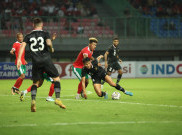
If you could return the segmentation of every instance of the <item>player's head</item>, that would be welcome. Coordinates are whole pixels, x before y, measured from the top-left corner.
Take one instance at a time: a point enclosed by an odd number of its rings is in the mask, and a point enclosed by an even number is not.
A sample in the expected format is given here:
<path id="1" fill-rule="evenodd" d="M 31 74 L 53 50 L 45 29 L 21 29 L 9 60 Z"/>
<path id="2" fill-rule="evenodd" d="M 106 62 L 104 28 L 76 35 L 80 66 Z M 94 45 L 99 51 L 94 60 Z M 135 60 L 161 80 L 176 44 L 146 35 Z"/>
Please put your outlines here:
<path id="1" fill-rule="evenodd" d="M 85 68 L 90 69 L 92 65 L 91 63 L 91 59 L 87 57 L 82 60 Z"/>
<path id="2" fill-rule="evenodd" d="M 98 42 L 98 40 L 96 38 L 92 37 L 90 38 L 89 39 L 89 47 L 91 51 L 94 51 Z"/>
<path id="3" fill-rule="evenodd" d="M 41 27 L 43 27 L 43 22 L 41 18 L 34 18 L 33 20 L 33 24 L 34 28 Z"/>
<path id="4" fill-rule="evenodd" d="M 16 36 L 18 42 L 22 43 L 23 41 L 23 34 L 21 33 L 17 33 Z"/>
<path id="5" fill-rule="evenodd" d="M 116 37 L 114 38 L 113 39 L 113 45 L 117 47 L 119 43 L 119 39 L 120 38 Z"/>

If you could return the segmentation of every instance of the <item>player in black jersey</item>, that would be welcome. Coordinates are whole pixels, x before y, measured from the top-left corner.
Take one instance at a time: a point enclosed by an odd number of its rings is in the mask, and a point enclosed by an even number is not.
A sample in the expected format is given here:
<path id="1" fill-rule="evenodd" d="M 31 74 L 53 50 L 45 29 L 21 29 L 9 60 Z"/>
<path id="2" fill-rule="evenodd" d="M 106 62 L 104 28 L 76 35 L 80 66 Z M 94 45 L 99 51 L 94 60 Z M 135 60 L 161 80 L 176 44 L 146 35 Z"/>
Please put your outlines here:
<path id="1" fill-rule="evenodd" d="M 31 88 L 31 95 L 32 99 L 31 106 L 31 111 L 34 112 L 36 111 L 35 99 L 36 99 L 37 88 L 38 86 L 39 88 L 43 81 L 43 74 L 44 72 L 48 74 L 49 77 L 53 78 L 54 84 L 54 89 L 56 97 L 55 104 L 65 109 L 66 107 L 67 106 L 63 105 L 60 99 L 60 88 L 61 90 L 60 84 L 60 80 L 58 72 L 51 59 L 51 57 L 50 52 L 54 52 L 54 51 L 50 37 L 48 32 L 45 32 L 42 30 L 43 26 L 43 21 L 39 18 L 35 18 L 33 21 L 34 30 L 30 33 L 26 35 L 23 42 L 19 52 L 17 66 L 19 70 L 21 63 L 20 59 L 23 51 L 27 44 L 29 45 L 30 53 L 31 51 L 32 63 L 32 76 L 33 84 Z"/>
<path id="2" fill-rule="evenodd" d="M 122 60 L 119 57 L 119 50 L 118 46 L 119 44 L 119 40 L 118 38 L 114 38 L 113 41 L 113 45 L 110 46 L 112 47 L 108 47 L 110 48 L 106 51 L 104 56 L 105 60 L 105 69 L 107 69 L 107 75 L 109 75 L 110 76 L 113 70 L 117 70 L 118 72 L 117 81 L 116 83 L 118 84 L 121 78 L 123 73 L 121 69 L 121 67 L 119 63 L 120 62 L 121 64 Z M 102 84 L 103 85 L 105 81 L 103 81 Z"/>
<path id="3" fill-rule="evenodd" d="M 102 55 L 100 56 L 95 60 L 91 61 L 88 57 L 83 59 L 84 67 L 82 69 L 82 85 L 84 96 L 86 99 L 87 97 L 85 87 L 85 78 L 86 74 L 89 74 L 91 76 L 93 83 L 94 88 L 96 92 L 99 97 L 103 97 L 103 96 L 107 99 L 108 97 L 106 92 L 101 91 L 101 80 L 103 80 L 107 82 L 110 86 L 114 87 L 118 90 L 121 91 L 127 95 L 133 96 L 133 93 L 128 91 L 127 91 L 118 84 L 114 83 L 109 75 L 108 76 L 106 72 L 100 65 L 100 63 L 98 63 L 103 56 Z"/>

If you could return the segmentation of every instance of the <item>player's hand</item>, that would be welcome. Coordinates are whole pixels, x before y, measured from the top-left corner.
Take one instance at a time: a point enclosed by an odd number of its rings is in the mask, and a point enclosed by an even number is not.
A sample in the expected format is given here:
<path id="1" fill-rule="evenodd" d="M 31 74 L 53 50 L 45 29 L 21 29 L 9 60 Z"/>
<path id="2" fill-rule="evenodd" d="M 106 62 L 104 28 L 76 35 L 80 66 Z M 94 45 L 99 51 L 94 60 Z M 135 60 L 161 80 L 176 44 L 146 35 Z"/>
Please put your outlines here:
<path id="1" fill-rule="evenodd" d="M 22 63 L 21 60 L 18 59 L 17 62 L 17 69 L 19 70 Z"/>
<path id="2" fill-rule="evenodd" d="M 87 99 L 87 97 L 86 92 L 83 92 L 84 98 Z"/>
<path id="3" fill-rule="evenodd" d="M 105 56 L 101 55 L 98 57 L 102 58 Z"/>
<path id="4" fill-rule="evenodd" d="M 25 59 L 25 65 L 29 64 L 28 63 Z"/>
<path id="5" fill-rule="evenodd" d="M 122 63 L 122 61 L 123 60 L 119 59 L 119 62 Z"/>
<path id="6" fill-rule="evenodd" d="M 52 40 L 55 40 L 57 36 L 57 33 L 53 33 L 52 38 Z"/>

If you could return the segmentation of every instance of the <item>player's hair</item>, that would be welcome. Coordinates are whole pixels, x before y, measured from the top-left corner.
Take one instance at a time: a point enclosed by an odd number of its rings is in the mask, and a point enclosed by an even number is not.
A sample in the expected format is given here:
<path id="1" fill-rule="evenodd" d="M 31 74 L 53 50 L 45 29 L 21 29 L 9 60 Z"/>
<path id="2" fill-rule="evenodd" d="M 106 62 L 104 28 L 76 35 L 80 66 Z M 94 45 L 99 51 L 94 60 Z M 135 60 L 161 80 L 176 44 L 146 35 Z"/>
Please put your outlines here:
<path id="1" fill-rule="evenodd" d="M 86 62 L 90 61 L 90 58 L 87 57 L 82 60 L 83 64 L 87 63 Z"/>
<path id="2" fill-rule="evenodd" d="M 95 37 L 91 37 L 90 39 L 89 37 L 89 43 L 93 43 L 92 42 L 98 43 L 98 41 Z"/>
<path id="3" fill-rule="evenodd" d="M 15 34 L 17 35 L 16 36 L 17 38 L 21 35 L 24 35 L 20 32 L 19 32 Z"/>
<path id="4" fill-rule="evenodd" d="M 43 22 L 41 18 L 34 18 L 33 21 L 34 26 L 38 26 L 41 22 L 42 24 Z"/>
<path id="5" fill-rule="evenodd" d="M 119 40 L 119 38 L 117 37 L 115 37 L 114 36 L 113 41 L 115 40 Z"/>

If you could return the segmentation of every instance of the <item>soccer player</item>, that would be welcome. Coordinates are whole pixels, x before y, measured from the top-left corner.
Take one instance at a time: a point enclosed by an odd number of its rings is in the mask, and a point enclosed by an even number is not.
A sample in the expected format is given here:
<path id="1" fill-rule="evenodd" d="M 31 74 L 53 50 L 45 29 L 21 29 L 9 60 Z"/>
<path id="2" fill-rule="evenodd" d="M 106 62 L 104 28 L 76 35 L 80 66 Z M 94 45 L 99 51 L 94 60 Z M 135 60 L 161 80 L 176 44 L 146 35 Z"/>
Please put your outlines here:
<path id="1" fill-rule="evenodd" d="M 32 58 L 32 76 L 33 84 L 31 88 L 31 95 L 32 99 L 31 104 L 31 110 L 32 112 L 36 112 L 36 97 L 37 89 L 43 80 L 43 74 L 44 72 L 48 74 L 49 77 L 53 78 L 54 84 L 54 89 L 56 97 L 55 104 L 59 106 L 64 109 L 67 107 L 61 102 L 60 97 L 60 89 L 61 89 L 60 85 L 60 81 L 59 74 L 51 59 L 50 52 L 52 52 L 54 51 L 50 37 L 48 32 L 45 32 L 41 29 L 43 29 L 43 21 L 39 18 L 34 18 L 33 22 L 34 30 L 30 33 L 25 36 L 24 40 L 20 49 L 18 57 L 17 64 L 18 69 L 20 68 L 21 62 L 20 58 L 27 44 L 29 45 L 30 50 Z"/>
<path id="2" fill-rule="evenodd" d="M 26 66 L 25 66 L 27 63 L 24 57 L 25 57 L 25 50 L 23 50 L 23 53 L 21 57 L 21 63 L 22 63 L 19 69 L 18 68 L 18 73 L 19 77 L 16 81 L 14 85 L 11 89 L 11 93 L 14 95 L 15 93 L 19 94 L 19 89 L 22 84 L 23 81 L 25 77 L 26 70 Z M 10 54 L 14 55 L 14 53 L 16 57 L 15 64 L 16 66 L 17 64 L 17 60 L 20 47 L 23 41 L 23 34 L 21 33 L 17 33 L 16 36 L 17 40 L 13 45 L 12 50 L 11 48 Z"/>
<path id="3" fill-rule="evenodd" d="M 107 75 L 109 75 L 110 76 L 113 70 L 117 70 L 118 72 L 117 81 L 116 83 L 118 84 L 121 78 L 123 73 L 121 69 L 121 67 L 119 63 L 119 62 L 121 63 L 122 61 L 119 57 L 118 52 L 119 54 L 118 44 L 119 46 L 119 40 L 118 38 L 114 38 L 113 41 L 113 45 L 111 45 L 111 47 L 106 51 L 104 56 L 105 60 L 105 69 L 107 69 Z M 102 85 L 103 85 L 105 81 L 102 81 Z"/>
<path id="4" fill-rule="evenodd" d="M 78 86 L 78 90 L 77 92 L 76 99 L 80 99 L 81 92 L 82 92 L 82 88 L 81 75 L 82 69 L 84 65 L 82 60 L 87 57 L 91 59 L 92 60 L 94 59 L 92 55 L 93 55 L 93 51 L 94 51 L 98 42 L 98 40 L 96 38 L 92 37 L 90 38 L 89 39 L 89 45 L 81 50 L 77 57 L 76 61 L 73 63 L 72 70 L 75 75 L 76 75 L 80 82 Z M 88 81 L 88 76 L 86 73 L 85 82 L 85 86 L 86 88 L 89 82 Z M 85 94 L 87 93 L 82 93 L 84 94 Z"/>
<path id="5" fill-rule="evenodd" d="M 85 86 L 85 79 L 86 74 L 89 74 L 90 75 L 93 82 L 93 86 L 95 90 L 95 91 L 99 97 L 103 97 L 103 95 L 106 100 L 108 98 L 108 94 L 105 92 L 101 91 L 101 80 L 103 80 L 107 82 L 110 86 L 114 87 L 118 90 L 123 92 L 124 94 L 128 95 L 133 96 L 133 93 L 128 91 L 127 91 L 118 84 L 113 82 L 111 78 L 102 67 L 98 65 L 98 63 L 103 56 L 102 55 L 97 58 L 97 59 L 92 61 L 88 58 L 84 58 L 83 60 L 84 66 L 82 69 L 82 81 L 81 79 L 82 84 L 83 92 L 86 93 Z M 84 94 L 85 99 L 88 97 L 86 96 L 88 95 Z"/>
<path id="6" fill-rule="evenodd" d="M 47 99 L 46 97 L 46 101 L 49 101 L 53 102 L 54 100 L 52 97 L 52 96 L 54 92 L 54 82 L 52 78 L 50 77 L 45 73 L 43 73 L 43 80 L 47 80 L 47 81 L 52 83 L 50 87 L 50 90 Z M 31 92 L 31 90 L 32 84 L 31 86 L 26 89 L 27 90 L 21 91 L 20 100 L 21 101 L 22 101 L 24 100 L 24 96 L 29 92 Z M 52 37 L 51 41 L 52 39 L 52 41 L 56 39 L 57 35 L 56 33 L 53 33 Z M 39 88 L 42 84 L 40 85 L 39 83 Z M 43 81 L 41 82 L 43 83 Z"/>

